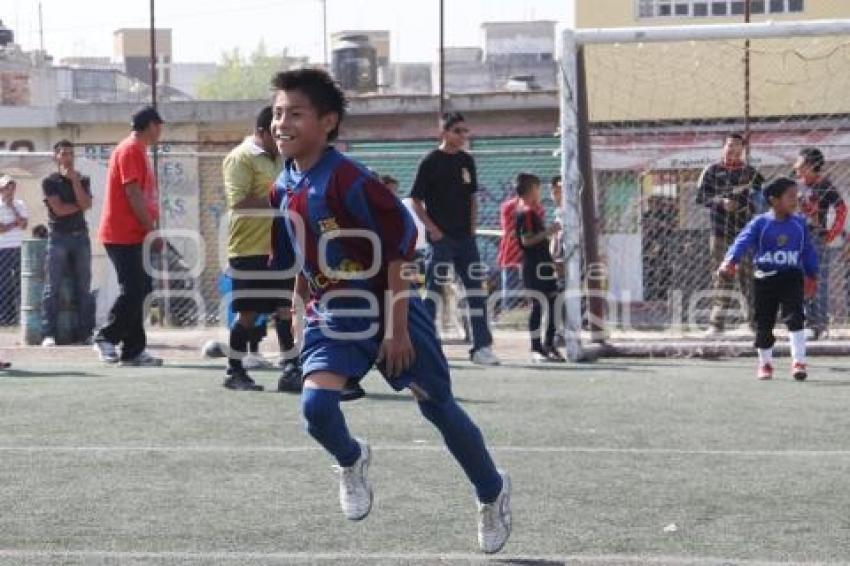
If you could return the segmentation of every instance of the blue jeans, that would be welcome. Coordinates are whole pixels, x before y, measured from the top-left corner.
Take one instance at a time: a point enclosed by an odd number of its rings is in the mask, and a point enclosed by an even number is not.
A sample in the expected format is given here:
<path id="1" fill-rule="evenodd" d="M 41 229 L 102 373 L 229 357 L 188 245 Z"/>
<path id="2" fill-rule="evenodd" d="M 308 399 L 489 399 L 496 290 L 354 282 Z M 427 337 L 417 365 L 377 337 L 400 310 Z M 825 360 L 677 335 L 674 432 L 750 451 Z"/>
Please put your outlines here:
<path id="1" fill-rule="evenodd" d="M 819 268 L 816 295 L 812 298 L 805 301 L 806 317 L 806 327 L 824 331 L 828 328 L 828 294 L 829 288 L 828 284 L 830 263 L 832 250 L 827 247 L 821 238 L 813 235 L 812 240 L 818 256 L 819 264 Z"/>
<path id="2" fill-rule="evenodd" d="M 0 249 L 0 326 L 11 326 L 18 324 L 21 298 L 21 247 Z"/>
<path id="3" fill-rule="evenodd" d="M 56 337 L 56 324 L 59 307 L 59 298 L 62 281 L 66 274 L 71 274 L 74 284 L 74 302 L 78 315 L 78 326 L 75 338 L 80 342 L 91 336 L 95 324 L 94 317 L 94 306 L 91 293 L 91 246 L 88 234 L 84 231 L 73 234 L 50 234 L 47 247 L 46 274 L 42 303 L 42 327 L 44 336 Z"/>
<path id="4" fill-rule="evenodd" d="M 473 344 L 472 352 L 491 345 L 492 339 L 487 319 L 486 306 L 486 297 L 482 292 L 483 288 L 482 280 L 472 276 L 480 274 L 471 272 L 470 266 L 480 264 L 474 271 L 482 271 L 480 258 L 474 235 L 458 239 L 444 236 L 440 241 L 430 243 L 429 255 L 426 264 L 425 285 L 429 294 L 426 298 L 425 304 L 432 319 L 436 319 L 436 306 L 432 297 L 440 295 L 439 290 L 442 285 L 448 283 L 446 276 L 449 264 L 453 266 L 455 272 L 462 282 L 467 293 L 467 301 L 470 308 Z"/>

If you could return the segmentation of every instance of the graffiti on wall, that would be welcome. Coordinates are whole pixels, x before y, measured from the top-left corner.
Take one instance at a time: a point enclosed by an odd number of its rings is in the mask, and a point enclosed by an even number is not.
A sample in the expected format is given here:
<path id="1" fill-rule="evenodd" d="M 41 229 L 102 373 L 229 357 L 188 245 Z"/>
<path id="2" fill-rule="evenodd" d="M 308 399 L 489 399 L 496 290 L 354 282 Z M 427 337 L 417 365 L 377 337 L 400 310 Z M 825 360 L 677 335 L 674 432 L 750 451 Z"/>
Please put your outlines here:
<path id="1" fill-rule="evenodd" d="M 18 151 L 35 152 L 35 145 L 32 140 L 22 139 L 8 141 L 6 140 L 0 140 L 0 151 Z"/>

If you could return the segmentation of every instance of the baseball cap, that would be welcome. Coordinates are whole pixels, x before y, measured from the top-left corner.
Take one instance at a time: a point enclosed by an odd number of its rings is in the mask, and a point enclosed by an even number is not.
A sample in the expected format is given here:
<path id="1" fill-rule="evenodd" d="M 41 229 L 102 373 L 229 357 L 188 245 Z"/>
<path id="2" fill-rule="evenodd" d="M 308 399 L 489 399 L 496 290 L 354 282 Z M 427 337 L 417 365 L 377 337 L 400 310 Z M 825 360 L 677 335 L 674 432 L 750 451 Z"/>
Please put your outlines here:
<path id="1" fill-rule="evenodd" d="M 157 123 L 162 124 L 164 121 L 156 109 L 151 106 L 145 106 L 135 112 L 131 118 L 131 122 L 132 130 L 137 131 L 143 131 L 152 123 Z"/>
<path id="2" fill-rule="evenodd" d="M 15 182 L 15 180 L 11 175 L 5 174 L 1 176 L 0 177 L 0 188 L 4 188 L 11 183 Z"/>

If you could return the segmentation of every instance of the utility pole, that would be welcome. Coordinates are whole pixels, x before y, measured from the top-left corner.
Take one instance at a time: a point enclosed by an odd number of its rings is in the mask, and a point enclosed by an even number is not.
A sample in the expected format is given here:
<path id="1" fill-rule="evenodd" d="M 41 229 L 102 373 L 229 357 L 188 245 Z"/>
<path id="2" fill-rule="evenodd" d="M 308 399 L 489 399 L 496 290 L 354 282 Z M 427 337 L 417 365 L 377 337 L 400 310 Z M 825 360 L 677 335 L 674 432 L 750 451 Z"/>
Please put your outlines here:
<path id="1" fill-rule="evenodd" d="M 323 48 L 324 66 L 326 70 L 330 71 L 329 63 L 330 63 L 328 51 L 328 40 L 327 17 L 327 0 L 321 0 L 323 7 Z"/>
<path id="2" fill-rule="evenodd" d="M 40 46 L 41 56 L 46 58 L 44 41 L 43 24 L 43 20 L 42 3 L 39 1 L 38 8 L 39 32 Z"/>
<path id="3" fill-rule="evenodd" d="M 744 47 L 745 51 L 744 56 L 744 129 L 745 151 L 745 160 L 749 162 L 750 153 L 751 117 L 751 90 L 750 47 L 751 43 L 749 38 L 746 38 Z M 744 20 L 747 25 L 751 22 L 751 0 L 745 0 L 745 9 Z"/>
<path id="4" fill-rule="evenodd" d="M 441 117 L 445 111 L 445 84 L 444 61 L 445 58 L 444 53 L 445 49 L 444 44 L 444 0 L 439 0 L 439 112 Z"/>

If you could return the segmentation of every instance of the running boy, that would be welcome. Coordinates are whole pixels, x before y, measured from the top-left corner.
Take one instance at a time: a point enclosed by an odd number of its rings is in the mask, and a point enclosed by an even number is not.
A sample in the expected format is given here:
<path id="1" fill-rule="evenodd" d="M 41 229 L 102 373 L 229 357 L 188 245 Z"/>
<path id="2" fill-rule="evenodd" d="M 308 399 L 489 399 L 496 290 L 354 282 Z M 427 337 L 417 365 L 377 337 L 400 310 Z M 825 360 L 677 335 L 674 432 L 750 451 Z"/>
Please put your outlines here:
<path id="1" fill-rule="evenodd" d="M 773 377 L 772 350 L 775 340 L 773 332 L 779 306 L 790 334 L 792 362 L 791 372 L 794 378 L 801 381 L 807 378 L 804 326 L 803 299 L 813 295 L 817 287 L 818 259 L 804 218 L 794 213 L 797 207 L 797 184 L 792 178 L 780 177 L 767 185 L 763 191 L 771 210 L 752 219 L 736 238 L 718 271 L 719 276 L 733 278 L 738 264 L 748 251 L 753 250 L 756 336 L 755 343 L 759 360 L 757 375 L 759 379 L 767 380 Z"/>
<path id="2" fill-rule="evenodd" d="M 558 292 L 558 281 L 552 256 L 550 250 L 549 237 L 562 229 L 557 221 L 546 227 L 540 208 L 541 194 L 541 182 L 537 176 L 526 173 L 519 173 L 515 181 L 516 191 L 521 203 L 517 206 L 516 219 L 516 236 L 523 250 L 522 276 L 525 289 L 541 294 L 545 298 L 548 311 L 545 341 L 541 342 L 542 303 L 538 298 L 530 297 L 532 307 L 529 318 L 529 331 L 531 335 L 531 359 L 534 364 L 549 361 L 562 362 L 566 361 L 554 345 L 556 324 L 555 302 Z"/>
<path id="3" fill-rule="evenodd" d="M 403 276 L 405 261 L 412 259 L 416 235 L 412 219 L 398 199 L 364 168 L 327 144 L 336 138 L 346 105 L 345 96 L 327 73 L 318 69 L 300 69 L 277 74 L 272 80 L 274 117 L 271 128 L 286 162 L 277 184 L 283 195 L 281 209 L 287 217 L 284 225 L 296 249 L 301 270 L 296 279 L 296 293 L 304 300 L 309 295 L 301 360 L 304 378 L 302 406 L 307 432 L 339 462 L 341 507 L 348 520 L 365 519 L 372 506 L 372 487 L 366 477 L 372 454 L 368 444 L 351 436 L 340 408 L 340 393 L 349 379 L 361 379 L 375 362 L 394 390 L 410 387 L 423 415 L 439 429 L 448 448 L 475 487 L 478 500 L 478 542 L 484 553 L 499 552 L 511 532 L 510 479 L 495 468 L 480 431 L 452 396 L 448 366 L 430 316 Z"/>

